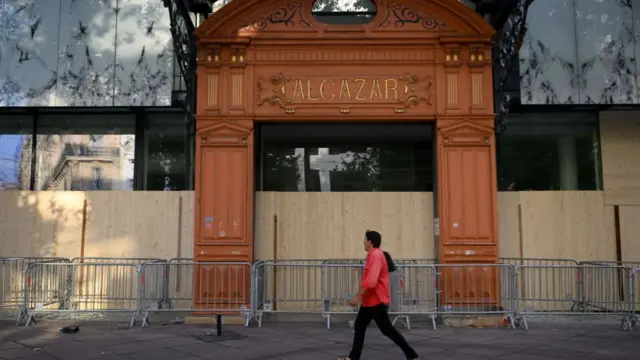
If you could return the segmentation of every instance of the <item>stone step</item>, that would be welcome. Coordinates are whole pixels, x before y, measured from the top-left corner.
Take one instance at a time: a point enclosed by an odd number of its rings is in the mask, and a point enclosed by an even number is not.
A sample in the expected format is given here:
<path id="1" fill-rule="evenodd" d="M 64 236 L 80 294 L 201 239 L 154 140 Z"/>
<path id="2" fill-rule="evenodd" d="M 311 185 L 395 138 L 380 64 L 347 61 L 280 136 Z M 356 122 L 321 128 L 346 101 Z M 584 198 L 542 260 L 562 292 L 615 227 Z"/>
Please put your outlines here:
<path id="1" fill-rule="evenodd" d="M 485 328 L 506 327 L 510 326 L 508 317 L 501 315 L 463 315 L 447 314 L 445 315 L 440 315 L 439 318 L 442 324 L 446 327 L 459 328 L 468 327 Z"/>
<path id="2" fill-rule="evenodd" d="M 215 315 L 192 315 L 190 316 L 186 316 L 184 320 L 185 324 L 192 325 L 213 325 L 217 324 Z M 222 324 L 233 325 L 244 325 L 245 320 L 243 316 L 237 315 L 222 315 Z"/>

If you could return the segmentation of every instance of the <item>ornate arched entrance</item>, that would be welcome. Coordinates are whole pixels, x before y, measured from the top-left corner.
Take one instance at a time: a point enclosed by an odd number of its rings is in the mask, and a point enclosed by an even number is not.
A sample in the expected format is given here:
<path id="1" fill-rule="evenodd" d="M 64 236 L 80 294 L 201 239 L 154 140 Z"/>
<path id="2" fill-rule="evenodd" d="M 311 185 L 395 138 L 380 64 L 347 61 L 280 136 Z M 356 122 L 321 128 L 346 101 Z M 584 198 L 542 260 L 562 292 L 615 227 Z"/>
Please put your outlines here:
<path id="1" fill-rule="evenodd" d="M 410 121 L 435 122 L 437 130 L 437 229 L 440 263 L 498 263 L 495 161 L 495 144 L 492 87 L 492 28 L 476 13 L 456 1 L 426 0 L 376 0 L 377 16 L 368 24 L 342 25 L 320 23 L 311 14 L 313 0 L 244 0 L 232 2 L 210 17 L 196 32 L 198 39 L 198 79 L 197 98 L 195 258 L 200 261 L 253 261 L 254 123 L 273 121 L 303 122 L 308 121 L 379 122 Z M 490 297 L 497 300 L 499 286 L 494 274 L 487 270 L 464 276 L 493 278 Z M 465 297 L 465 289 L 445 296 Z"/>

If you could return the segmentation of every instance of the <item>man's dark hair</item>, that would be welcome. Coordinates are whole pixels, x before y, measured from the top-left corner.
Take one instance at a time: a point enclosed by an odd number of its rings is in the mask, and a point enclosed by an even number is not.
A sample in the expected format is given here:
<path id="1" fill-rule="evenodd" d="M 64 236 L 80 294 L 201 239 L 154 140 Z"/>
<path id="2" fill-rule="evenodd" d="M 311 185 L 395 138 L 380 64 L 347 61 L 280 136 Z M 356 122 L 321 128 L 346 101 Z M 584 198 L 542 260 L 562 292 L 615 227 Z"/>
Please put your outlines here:
<path id="1" fill-rule="evenodd" d="M 367 240 L 371 242 L 373 247 L 378 249 L 381 245 L 381 236 L 377 231 L 367 230 L 365 234 Z"/>

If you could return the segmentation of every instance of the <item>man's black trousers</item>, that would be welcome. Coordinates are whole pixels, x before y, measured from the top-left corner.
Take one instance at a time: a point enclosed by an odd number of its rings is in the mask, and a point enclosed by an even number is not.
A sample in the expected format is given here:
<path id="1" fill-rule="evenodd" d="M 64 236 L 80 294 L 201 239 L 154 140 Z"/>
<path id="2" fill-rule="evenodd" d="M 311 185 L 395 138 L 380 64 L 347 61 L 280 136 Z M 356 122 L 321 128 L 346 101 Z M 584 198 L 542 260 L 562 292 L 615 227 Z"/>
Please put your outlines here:
<path id="1" fill-rule="evenodd" d="M 367 307 L 361 306 L 354 324 L 355 332 L 352 350 L 349 356 L 350 360 L 360 360 L 361 355 L 364 343 L 365 335 L 368 326 L 373 319 L 382 333 L 386 336 L 402 349 L 407 359 L 414 359 L 418 357 L 414 349 L 410 347 L 404 337 L 393 327 L 388 314 L 388 305 L 380 304 L 372 307 Z"/>

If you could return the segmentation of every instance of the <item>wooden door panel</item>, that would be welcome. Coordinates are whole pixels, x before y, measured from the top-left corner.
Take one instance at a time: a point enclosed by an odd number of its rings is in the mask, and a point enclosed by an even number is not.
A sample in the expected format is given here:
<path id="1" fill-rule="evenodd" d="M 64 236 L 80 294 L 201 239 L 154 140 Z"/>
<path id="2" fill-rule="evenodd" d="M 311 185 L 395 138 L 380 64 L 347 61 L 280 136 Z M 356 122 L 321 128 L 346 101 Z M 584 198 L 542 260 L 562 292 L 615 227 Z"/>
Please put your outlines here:
<path id="1" fill-rule="evenodd" d="M 448 124 L 439 128 L 438 169 L 440 174 L 438 186 L 439 192 L 440 235 L 439 242 L 439 262 L 453 267 L 440 266 L 441 305 L 488 307 L 494 308 L 500 301 L 500 269 L 494 265 L 498 263 L 497 215 L 496 206 L 497 196 L 496 189 L 494 136 L 492 126 L 469 120 L 447 120 Z"/>
<path id="2" fill-rule="evenodd" d="M 203 235 L 200 241 L 201 245 L 208 244 L 236 242 L 246 243 L 245 229 L 246 213 L 246 204 L 248 200 L 247 171 L 249 154 L 246 148 L 217 148 L 206 148 L 202 150 L 202 162 L 207 164 L 203 169 L 203 175 L 201 188 L 202 198 L 201 217 L 200 229 Z"/>
<path id="3" fill-rule="evenodd" d="M 447 182 L 448 191 L 444 200 L 447 204 L 446 224 L 449 236 L 446 239 L 446 243 L 483 243 L 492 242 L 492 209 L 493 205 L 491 199 L 492 188 L 490 182 L 492 177 L 491 172 L 491 149 L 487 146 L 474 146 L 472 147 L 444 147 L 444 156 L 445 161 L 444 166 L 447 172 Z"/>
<path id="4" fill-rule="evenodd" d="M 196 265 L 195 277 L 196 303 L 202 305 L 210 305 L 209 307 L 213 309 L 224 309 L 239 308 L 239 305 L 250 303 L 249 298 L 251 279 L 251 265 L 229 264 L 220 263 L 220 265 L 208 264 Z"/>
<path id="5" fill-rule="evenodd" d="M 194 273 L 194 304 L 198 314 L 219 313 L 237 313 L 245 306 L 250 304 L 250 285 L 251 263 L 253 259 L 252 227 L 253 209 L 253 121 L 238 120 L 202 120 L 200 124 L 197 149 L 196 191 L 198 195 L 196 203 L 194 257 L 197 263 Z"/>
<path id="6" fill-rule="evenodd" d="M 499 281 L 500 277 L 500 268 L 496 267 L 467 264 L 459 266 L 440 266 L 440 286 L 442 293 L 442 304 L 457 306 L 483 306 L 490 307 L 494 306 L 499 302 L 500 296 L 500 285 Z"/>

